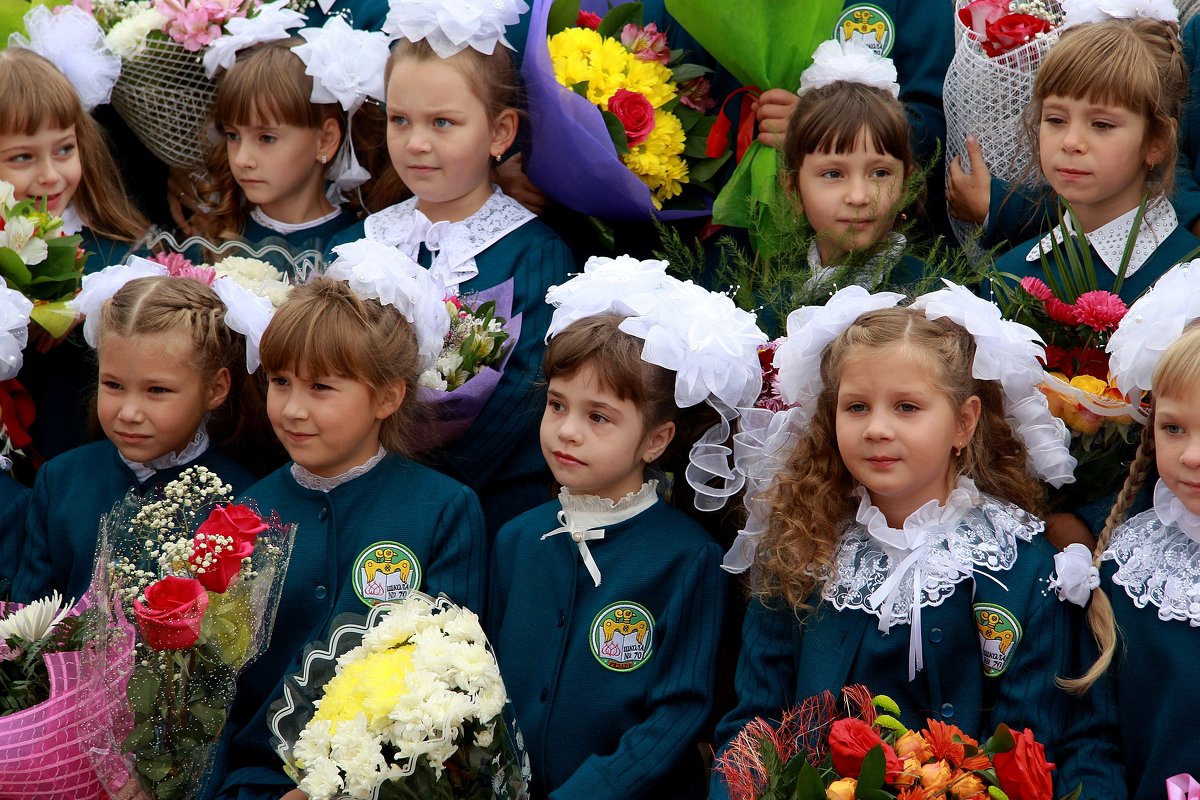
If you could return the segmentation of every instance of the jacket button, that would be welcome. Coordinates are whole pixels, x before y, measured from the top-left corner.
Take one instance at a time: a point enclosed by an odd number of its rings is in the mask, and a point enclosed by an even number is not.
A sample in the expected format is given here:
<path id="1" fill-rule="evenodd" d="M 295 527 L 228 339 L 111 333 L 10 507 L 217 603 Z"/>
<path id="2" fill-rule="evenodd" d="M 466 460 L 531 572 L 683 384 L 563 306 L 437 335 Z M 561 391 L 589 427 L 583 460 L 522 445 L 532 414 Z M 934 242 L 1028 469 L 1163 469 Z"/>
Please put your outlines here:
<path id="1" fill-rule="evenodd" d="M 942 715 L 947 718 L 953 717 L 955 710 L 953 704 L 949 703 L 945 703 L 941 708 Z"/>
<path id="2" fill-rule="evenodd" d="M 548 687 L 544 687 L 541 692 L 540 697 L 541 701 L 544 702 L 548 699 Z"/>
<path id="3" fill-rule="evenodd" d="M 931 642 L 936 643 L 941 642 L 943 637 L 942 629 L 936 627 L 931 629 L 929 634 L 929 638 Z"/>
<path id="4" fill-rule="evenodd" d="M 315 586 L 314 595 L 317 599 L 323 599 L 327 596 L 327 591 L 326 587 L 322 585 Z"/>
<path id="5" fill-rule="evenodd" d="M 565 613 L 560 612 L 560 614 L 556 625 L 560 628 L 564 627 L 566 619 Z"/>
<path id="6" fill-rule="evenodd" d="M 318 517 L 319 521 L 324 521 L 328 519 L 329 515 L 329 509 L 326 507 L 322 507 L 318 513 Z"/>

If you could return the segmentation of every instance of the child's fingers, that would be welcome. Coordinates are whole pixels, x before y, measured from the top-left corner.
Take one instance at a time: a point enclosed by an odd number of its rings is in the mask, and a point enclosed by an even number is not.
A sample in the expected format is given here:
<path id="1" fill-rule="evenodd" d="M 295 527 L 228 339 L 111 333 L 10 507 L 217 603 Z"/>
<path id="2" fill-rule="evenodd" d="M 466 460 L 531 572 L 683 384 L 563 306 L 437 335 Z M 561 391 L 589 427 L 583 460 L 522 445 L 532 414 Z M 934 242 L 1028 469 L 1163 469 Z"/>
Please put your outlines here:
<path id="1" fill-rule="evenodd" d="M 978 141 L 974 136 L 969 136 L 966 140 L 966 147 L 970 162 L 972 175 L 978 178 L 982 178 L 987 175 L 990 179 L 990 171 L 984 159 L 981 146 Z"/>

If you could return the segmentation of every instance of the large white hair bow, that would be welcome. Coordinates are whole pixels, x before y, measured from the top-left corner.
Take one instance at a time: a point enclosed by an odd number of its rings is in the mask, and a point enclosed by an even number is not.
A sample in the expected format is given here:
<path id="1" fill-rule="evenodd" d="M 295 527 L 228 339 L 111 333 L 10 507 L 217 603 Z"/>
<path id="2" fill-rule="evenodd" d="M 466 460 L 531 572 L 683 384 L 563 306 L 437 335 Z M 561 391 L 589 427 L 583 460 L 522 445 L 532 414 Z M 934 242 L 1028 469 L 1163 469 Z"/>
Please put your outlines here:
<path id="1" fill-rule="evenodd" d="M 384 32 L 396 38 L 403 38 L 414 42 L 425 38 L 439 57 L 447 59 L 469 46 L 489 56 L 498 44 L 514 49 L 504 36 L 506 27 L 517 24 L 521 15 L 529 10 L 528 4 L 521 0 L 389 0 L 390 9 L 382 28 Z"/>
<path id="2" fill-rule="evenodd" d="M 53 10 L 40 4 L 25 14 L 24 20 L 28 37 L 16 33 L 10 34 L 9 45 L 30 49 L 49 60 L 64 74 L 75 89 L 85 109 L 89 112 L 99 105 L 109 102 L 112 90 L 120 74 L 121 59 L 109 49 L 103 32 L 94 17 L 81 9 L 68 5 Z"/>

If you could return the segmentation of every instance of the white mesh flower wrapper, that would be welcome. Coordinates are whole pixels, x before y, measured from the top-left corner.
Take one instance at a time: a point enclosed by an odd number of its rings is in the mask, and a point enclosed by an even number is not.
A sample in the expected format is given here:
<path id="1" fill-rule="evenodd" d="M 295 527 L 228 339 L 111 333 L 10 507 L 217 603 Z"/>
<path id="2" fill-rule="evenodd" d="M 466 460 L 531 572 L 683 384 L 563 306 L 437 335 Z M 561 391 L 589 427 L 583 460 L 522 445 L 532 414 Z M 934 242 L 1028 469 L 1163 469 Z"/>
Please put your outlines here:
<path id="1" fill-rule="evenodd" d="M 978 140 L 986 163 L 993 176 L 1016 186 L 1025 177 L 1029 186 L 1041 186 L 1040 172 L 1035 168 L 1029 173 L 1031 153 L 1023 147 L 1021 130 L 1024 110 L 1032 96 L 1032 89 L 1038 66 L 1058 37 L 1056 30 L 993 59 L 985 53 L 980 43 L 958 17 L 957 12 L 969 4 L 969 0 L 956 0 L 954 8 L 955 54 L 947 71 L 943 91 L 943 100 L 946 123 L 946 171 L 954 156 L 961 156 L 964 169 L 969 171 L 969 158 L 964 147 L 967 136 L 972 135 Z M 950 218 L 959 242 L 966 243 L 977 228 L 973 224 Z M 1047 6 L 1056 12 L 1060 9 L 1056 0 L 1047 0 Z"/>
<path id="2" fill-rule="evenodd" d="M 121 74 L 112 92 L 112 104 L 136 135 L 157 158 L 169 165 L 183 169 L 192 169 L 203 164 L 214 145 L 208 134 L 210 112 L 215 99 L 216 83 L 205 74 L 201 53 L 188 52 L 181 44 L 162 37 L 148 37 L 137 54 L 123 61 Z"/>

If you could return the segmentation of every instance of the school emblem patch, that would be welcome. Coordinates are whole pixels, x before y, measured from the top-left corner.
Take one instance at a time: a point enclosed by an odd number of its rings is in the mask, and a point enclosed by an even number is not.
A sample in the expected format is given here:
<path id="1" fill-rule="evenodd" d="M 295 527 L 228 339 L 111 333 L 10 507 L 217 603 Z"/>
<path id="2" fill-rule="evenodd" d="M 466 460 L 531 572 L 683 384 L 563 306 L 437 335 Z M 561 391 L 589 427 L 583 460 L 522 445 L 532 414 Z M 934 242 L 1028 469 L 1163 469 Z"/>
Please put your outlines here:
<path id="1" fill-rule="evenodd" d="M 1022 629 L 1020 623 L 1011 612 L 999 605 L 987 603 L 977 603 L 972 606 L 979 632 L 982 660 L 985 675 L 989 677 L 997 677 L 1005 671 L 1022 637 Z"/>
<path id="2" fill-rule="evenodd" d="M 881 7 L 867 3 L 861 3 L 845 8 L 836 25 L 834 38 L 841 42 L 856 41 L 872 49 L 880 56 L 888 57 L 894 45 L 896 28 L 890 16 Z"/>
<path id="3" fill-rule="evenodd" d="M 594 656 L 606 668 L 620 673 L 637 669 L 648 661 L 653 652 L 654 620 L 651 614 L 642 606 L 633 602 L 623 601 L 608 606 L 598 614 L 592 624 L 590 639 L 590 647 Z"/>
<path id="4" fill-rule="evenodd" d="M 352 570 L 352 583 L 358 597 L 370 607 L 382 602 L 404 600 L 410 592 L 419 591 L 422 577 L 422 567 L 414 553 L 404 545 L 389 541 L 376 543 L 362 551 L 355 561 Z"/>

